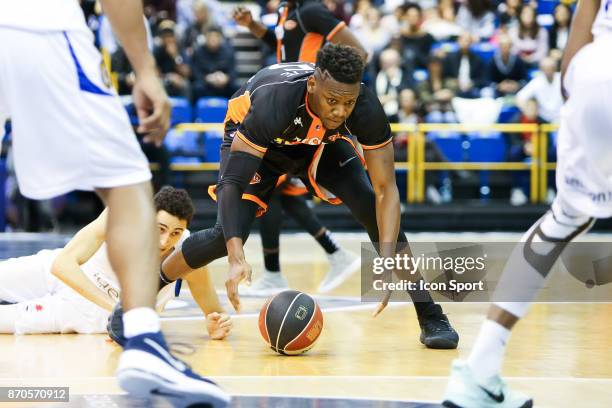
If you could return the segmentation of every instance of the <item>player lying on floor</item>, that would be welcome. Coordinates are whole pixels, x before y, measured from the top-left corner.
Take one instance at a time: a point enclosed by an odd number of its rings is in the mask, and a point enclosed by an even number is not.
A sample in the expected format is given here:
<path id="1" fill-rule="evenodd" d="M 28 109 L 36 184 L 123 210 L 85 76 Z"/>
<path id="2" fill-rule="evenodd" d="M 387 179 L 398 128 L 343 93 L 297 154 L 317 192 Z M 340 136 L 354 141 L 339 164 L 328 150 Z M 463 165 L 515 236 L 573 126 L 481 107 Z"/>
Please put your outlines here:
<path id="1" fill-rule="evenodd" d="M 107 213 L 105 209 L 96 219 L 78 232 L 64 248 L 40 251 L 35 255 L 9 259 L 0 263 L 0 300 L 14 304 L 0 306 L 0 333 L 32 334 L 77 332 L 84 334 L 105 333 L 109 314 L 119 299 L 119 285 L 108 258 L 105 240 Z M 160 232 L 159 249 L 162 260 L 171 254 L 190 234 L 187 228 L 195 210 L 187 191 L 166 186 L 155 195 L 154 204 L 157 212 L 156 217 Z M 186 276 L 185 279 L 194 298 L 206 317 L 206 326 L 211 339 L 224 339 L 232 329 L 232 321 L 228 315 L 224 314 L 207 269 L 203 267 Z M 158 293 L 156 309 L 159 313 L 173 296 L 175 288 L 175 284 L 166 287 Z"/>

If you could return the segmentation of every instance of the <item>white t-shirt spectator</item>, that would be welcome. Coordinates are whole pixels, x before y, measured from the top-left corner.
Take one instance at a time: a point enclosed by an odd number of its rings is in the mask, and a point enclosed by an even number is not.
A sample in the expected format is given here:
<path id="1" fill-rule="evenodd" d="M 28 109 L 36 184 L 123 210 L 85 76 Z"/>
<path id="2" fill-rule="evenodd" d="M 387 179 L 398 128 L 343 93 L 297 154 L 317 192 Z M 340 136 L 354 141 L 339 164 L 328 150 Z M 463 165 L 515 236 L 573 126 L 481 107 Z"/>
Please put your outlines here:
<path id="1" fill-rule="evenodd" d="M 482 39 L 488 39 L 494 34 L 495 28 L 495 17 L 494 13 L 489 11 L 480 17 L 478 18 L 474 17 L 465 5 L 462 5 L 459 9 L 456 18 L 456 22 L 463 30 L 468 31 L 471 35 L 476 36 Z"/>
<path id="2" fill-rule="evenodd" d="M 517 93 L 516 97 L 519 104 L 524 103 L 531 99 L 535 99 L 537 103 L 539 116 L 546 121 L 550 123 L 557 123 L 563 101 L 561 93 L 560 77 L 560 73 L 555 73 L 551 83 L 543 73 L 539 73 Z"/>

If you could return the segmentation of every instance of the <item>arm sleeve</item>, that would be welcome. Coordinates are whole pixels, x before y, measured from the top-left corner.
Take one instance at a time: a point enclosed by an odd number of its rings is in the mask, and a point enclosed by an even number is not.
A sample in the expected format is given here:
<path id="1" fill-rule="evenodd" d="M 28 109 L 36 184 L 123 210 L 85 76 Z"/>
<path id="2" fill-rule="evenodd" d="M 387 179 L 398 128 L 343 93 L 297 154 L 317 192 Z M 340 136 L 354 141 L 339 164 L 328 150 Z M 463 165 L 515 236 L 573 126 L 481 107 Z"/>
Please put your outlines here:
<path id="1" fill-rule="evenodd" d="M 242 217 L 239 216 L 240 206 L 242 195 L 261 163 L 261 159 L 245 152 L 230 152 L 223 172 L 220 177 L 217 187 L 217 197 L 219 217 L 223 228 L 224 236 L 226 241 L 235 237 L 244 238 L 245 234 L 244 227 L 241 222 Z"/>
<path id="2" fill-rule="evenodd" d="M 346 24 L 335 17 L 322 3 L 316 2 L 310 2 L 303 6 L 299 10 L 300 20 L 307 32 L 313 32 L 323 35 L 328 41 L 332 39 L 335 34 L 342 28 L 346 26 Z"/>

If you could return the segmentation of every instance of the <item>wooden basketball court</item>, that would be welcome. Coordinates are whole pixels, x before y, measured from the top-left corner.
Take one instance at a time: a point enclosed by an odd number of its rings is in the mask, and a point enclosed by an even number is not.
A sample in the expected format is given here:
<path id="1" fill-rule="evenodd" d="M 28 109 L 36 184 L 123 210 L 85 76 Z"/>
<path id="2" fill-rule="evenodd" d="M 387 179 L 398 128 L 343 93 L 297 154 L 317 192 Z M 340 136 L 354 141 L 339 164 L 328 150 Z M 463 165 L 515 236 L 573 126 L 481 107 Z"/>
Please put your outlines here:
<path id="1" fill-rule="evenodd" d="M 234 331 L 226 341 L 212 341 L 208 339 L 202 318 L 192 306 L 186 289 L 164 314 L 163 328 L 173 349 L 202 374 L 212 377 L 235 396 L 297 396 L 334 399 L 319 401 L 367 400 L 388 401 L 366 406 L 426 406 L 440 402 L 452 359 L 467 356 L 487 309 L 487 304 L 445 304 L 444 308 L 461 337 L 459 350 L 428 350 L 418 342 L 419 330 L 412 304 L 393 304 L 377 319 L 371 317 L 375 304 L 360 302 L 360 276 L 357 272 L 342 286 L 327 296 L 316 296 L 315 289 L 327 270 L 325 255 L 313 240 L 305 234 L 285 234 L 281 240 L 281 264 L 292 287 L 313 294 L 323 309 L 325 321 L 323 332 L 316 346 L 307 354 L 295 357 L 280 356 L 265 346 L 257 327 L 257 312 L 266 299 L 259 297 L 243 297 L 243 314 L 234 316 Z M 612 304 L 557 304 L 537 304 L 512 334 L 503 373 L 512 386 L 533 396 L 537 407 L 609 407 L 612 395 Z M 97 398 L 108 398 L 106 405 L 79 405 L 75 401 L 69 406 L 125 406 L 113 395 L 121 393 L 112 374 L 121 350 L 104 335 L 40 335 L 22 336 L 0 335 L 0 386 L 70 386 L 71 399 L 82 401 L 85 395 L 100 394 Z M 444 235 L 414 234 L 408 240 L 515 240 L 517 235 L 475 234 Z M 306 398 L 304 404 L 266 398 L 238 398 L 233 406 L 332 406 L 331 402 L 314 403 Z M 247 244 L 247 256 L 256 271 L 262 270 L 259 237 L 253 236 Z M 358 252 L 365 234 L 335 234 L 338 241 L 347 249 Z M 220 260 L 211 265 L 210 270 L 220 290 L 226 273 L 226 260 Z M 38 404 L 23 404 L 20 406 L 51 406 Z M 36 245 L 44 246 L 44 239 Z"/>

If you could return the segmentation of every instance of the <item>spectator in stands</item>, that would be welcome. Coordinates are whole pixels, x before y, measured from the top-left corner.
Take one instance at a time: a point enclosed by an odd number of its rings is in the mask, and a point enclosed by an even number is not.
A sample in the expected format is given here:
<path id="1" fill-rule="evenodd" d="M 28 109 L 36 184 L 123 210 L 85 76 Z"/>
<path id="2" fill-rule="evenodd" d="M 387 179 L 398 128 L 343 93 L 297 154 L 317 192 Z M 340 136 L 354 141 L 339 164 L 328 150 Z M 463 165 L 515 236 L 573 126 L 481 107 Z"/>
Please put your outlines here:
<path id="1" fill-rule="evenodd" d="M 193 5 L 194 21 L 185 31 L 183 35 L 182 42 L 183 47 L 188 56 L 191 56 L 196 48 L 202 45 L 204 41 L 203 34 L 209 29 L 216 26 L 216 22 L 212 15 L 208 6 L 205 0 L 194 0 Z"/>
<path id="2" fill-rule="evenodd" d="M 379 54 L 388 44 L 391 39 L 391 32 L 381 25 L 381 13 L 379 9 L 370 6 L 365 13 L 365 20 L 359 29 L 355 30 L 354 33 L 357 38 L 363 46 L 370 57 Z"/>
<path id="3" fill-rule="evenodd" d="M 547 30 L 539 26 L 537 19 L 536 9 L 530 5 L 525 5 L 522 9 L 519 18 L 519 26 L 510 30 L 510 34 L 513 40 L 514 48 L 521 58 L 532 68 L 536 68 L 539 61 L 547 55 L 548 51 L 548 34 Z"/>
<path id="4" fill-rule="evenodd" d="M 381 69 L 376 77 L 375 86 L 376 93 L 385 111 L 386 115 L 390 118 L 398 116 L 399 104 L 398 97 L 402 89 L 407 88 L 411 83 L 411 77 L 404 72 L 401 65 L 401 58 L 398 52 L 394 49 L 389 48 L 383 51 L 380 55 L 380 63 Z"/>
<path id="5" fill-rule="evenodd" d="M 523 4 L 522 0 L 506 0 L 499 4 L 497 9 L 500 23 L 502 19 L 507 23 L 505 23 L 509 28 L 513 28 L 518 27 L 519 17 Z"/>
<path id="6" fill-rule="evenodd" d="M 516 93 L 527 80 L 527 72 L 526 65 L 518 55 L 512 51 L 512 39 L 508 36 L 501 36 L 499 39 L 499 48 L 495 53 L 493 57 L 489 62 L 488 71 L 488 79 L 492 84 L 498 96 L 503 96 Z"/>
<path id="7" fill-rule="evenodd" d="M 464 30 L 467 31 L 473 36 L 476 41 L 484 40 L 489 38 L 493 35 L 495 28 L 495 16 L 493 12 L 493 8 L 490 0 L 468 0 L 461 5 L 457 13 L 456 23 Z"/>
<path id="8" fill-rule="evenodd" d="M 399 102 L 400 108 L 397 115 L 391 119 L 391 122 L 403 124 L 408 124 L 415 125 L 421 122 L 421 118 L 418 112 L 417 100 L 415 92 L 408 88 L 401 91 L 399 97 Z M 393 138 L 394 150 L 394 160 L 397 162 L 406 162 L 408 159 L 408 154 L 409 132 L 397 132 Z M 435 184 L 440 180 L 439 175 L 435 172 L 427 172 L 425 176 L 426 186 L 426 197 L 428 201 L 438 205 L 443 202 L 443 198 Z M 425 141 L 425 160 L 428 162 L 435 162 L 446 161 L 446 159 L 437 146 L 437 145 L 429 140 Z M 451 179 L 445 181 L 448 185 Z"/>
<path id="9" fill-rule="evenodd" d="M 556 58 L 559 59 L 559 57 L 565 48 L 567 42 L 572 16 L 572 10 L 567 4 L 559 3 L 554 10 L 554 21 L 549 34 L 549 49 L 556 54 Z"/>
<path id="10" fill-rule="evenodd" d="M 459 36 L 463 29 L 457 24 L 456 19 L 454 4 L 452 0 L 441 0 L 437 7 L 424 11 L 425 19 L 423 25 L 423 29 L 434 37 L 436 41 L 446 41 Z"/>
<path id="11" fill-rule="evenodd" d="M 164 20 L 159 24 L 158 31 L 161 42 L 154 50 L 154 56 L 167 93 L 171 96 L 177 96 L 189 98 L 190 88 L 189 80 L 190 76 L 190 68 L 188 64 L 186 55 L 180 50 L 175 31 L 176 25 L 172 20 Z"/>
<path id="12" fill-rule="evenodd" d="M 537 104 L 537 111 L 544 122 L 551 123 L 558 123 L 560 111 L 563 101 L 561 93 L 561 85 L 560 74 L 557 70 L 557 63 L 553 58 L 547 57 L 540 62 L 540 72 L 516 94 L 516 102 L 521 111 L 525 112 L 529 101 L 535 100 Z"/>
<path id="13" fill-rule="evenodd" d="M 489 41 L 492 45 L 499 46 L 499 41 L 500 37 L 505 36 L 509 36 L 511 28 L 511 21 L 509 16 L 503 13 L 499 18 L 499 25 L 495 32 Z"/>
<path id="14" fill-rule="evenodd" d="M 216 27 L 212 27 L 207 30 L 205 43 L 196 48 L 192 59 L 192 69 L 194 81 L 193 86 L 193 96 L 195 100 L 207 96 L 224 97 L 228 98 L 237 90 L 234 51 L 230 44 L 226 41 L 220 28 Z"/>
<path id="15" fill-rule="evenodd" d="M 427 63 L 431 49 L 435 41 L 432 35 L 422 30 L 422 25 L 423 19 L 421 7 L 415 3 L 410 3 L 406 4 L 406 11 L 403 17 L 401 32 L 401 53 L 404 63 L 411 73 L 415 69 L 423 69 L 427 67 Z"/>
<path id="16" fill-rule="evenodd" d="M 384 15 L 381 19 L 381 25 L 390 33 L 391 37 L 398 37 L 400 34 L 400 25 L 402 24 L 403 16 L 406 10 L 404 1 L 403 1 L 395 7 L 392 13 Z"/>
<path id="17" fill-rule="evenodd" d="M 507 159 L 511 162 L 522 162 L 532 157 L 533 153 L 532 132 L 521 132 L 523 133 L 510 134 L 510 147 Z M 525 171 L 515 171 L 512 176 L 512 187 L 510 197 L 510 203 L 514 206 L 519 206 L 525 204 L 528 200 L 529 176 L 529 172 Z M 524 102 L 523 107 L 516 122 L 523 124 L 540 124 L 542 121 L 538 114 L 538 105 L 535 99 L 530 99 Z"/>
<path id="18" fill-rule="evenodd" d="M 365 23 L 367 19 L 366 14 L 369 9 L 373 7 L 370 0 L 358 0 L 354 2 L 354 11 L 352 17 L 351 15 L 349 26 L 352 31 L 354 31 L 362 28 Z"/>
<path id="19" fill-rule="evenodd" d="M 468 98 L 480 97 L 480 88 L 485 85 L 483 78 L 484 66 L 482 59 L 471 50 L 472 42 L 472 38 L 469 32 L 465 31 L 458 37 L 459 51 L 448 54 L 445 59 L 445 77 L 457 78 L 458 86 L 457 96 Z"/>
<path id="20" fill-rule="evenodd" d="M 155 15 L 157 20 L 161 22 L 166 19 L 169 19 L 176 22 L 176 0 L 144 0 L 144 6 L 146 10 L 150 10 L 150 15 Z"/>
<path id="21" fill-rule="evenodd" d="M 208 14 L 211 16 L 210 21 L 222 27 L 225 27 L 229 21 L 226 10 L 224 10 L 218 0 L 206 0 L 205 3 L 199 0 L 176 0 L 177 21 L 177 32 L 182 44 L 187 30 L 194 22 L 197 18 L 196 6 L 200 6 L 196 3 L 201 3 L 206 5 Z"/>
<path id="22" fill-rule="evenodd" d="M 426 121 L 440 123 L 456 123 L 456 118 L 452 108 L 451 101 L 458 89 L 457 79 L 451 78 L 444 78 L 443 61 L 440 57 L 432 56 L 429 61 L 428 66 L 428 79 L 417 84 L 417 92 L 420 100 L 423 105 Z"/>

